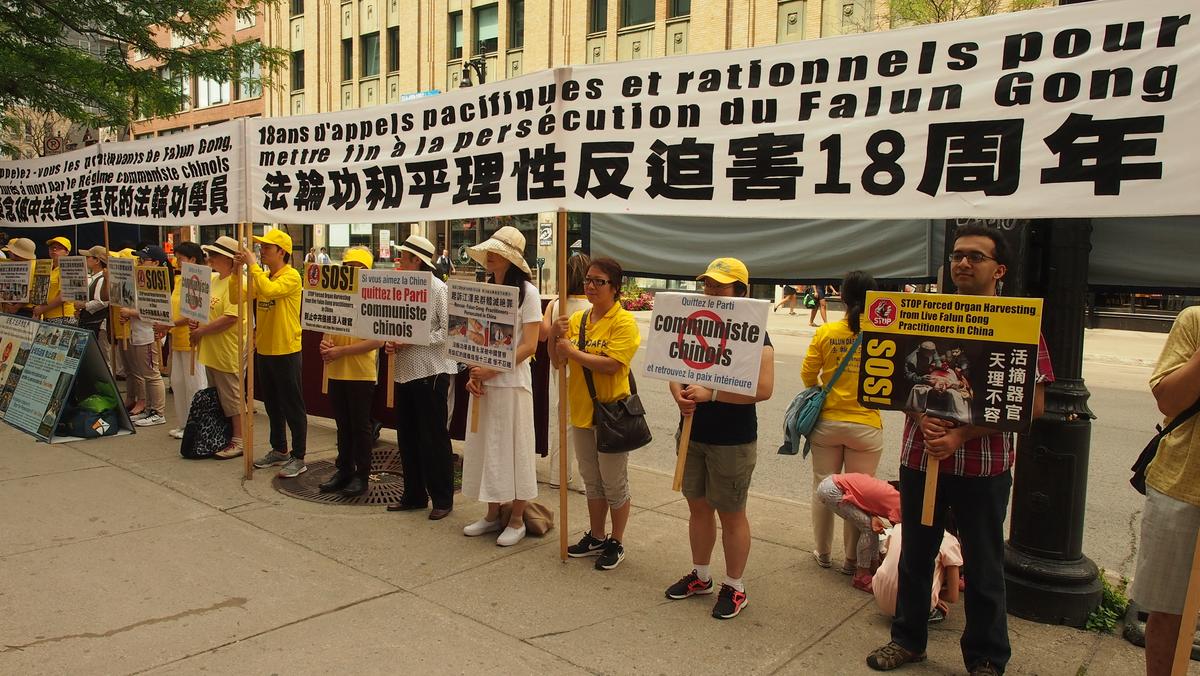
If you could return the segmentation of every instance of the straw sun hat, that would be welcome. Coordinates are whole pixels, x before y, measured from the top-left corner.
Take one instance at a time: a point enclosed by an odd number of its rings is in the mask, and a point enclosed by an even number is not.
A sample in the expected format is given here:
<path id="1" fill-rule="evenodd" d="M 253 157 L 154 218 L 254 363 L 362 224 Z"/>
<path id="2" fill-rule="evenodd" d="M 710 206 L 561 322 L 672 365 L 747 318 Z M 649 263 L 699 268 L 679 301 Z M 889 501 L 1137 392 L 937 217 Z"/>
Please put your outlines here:
<path id="1" fill-rule="evenodd" d="M 480 264 L 485 266 L 488 252 L 493 252 L 503 257 L 528 275 L 532 274 L 530 269 L 524 258 L 525 238 L 517 228 L 510 226 L 504 226 L 498 230 L 486 241 L 468 249 L 469 256 Z"/>

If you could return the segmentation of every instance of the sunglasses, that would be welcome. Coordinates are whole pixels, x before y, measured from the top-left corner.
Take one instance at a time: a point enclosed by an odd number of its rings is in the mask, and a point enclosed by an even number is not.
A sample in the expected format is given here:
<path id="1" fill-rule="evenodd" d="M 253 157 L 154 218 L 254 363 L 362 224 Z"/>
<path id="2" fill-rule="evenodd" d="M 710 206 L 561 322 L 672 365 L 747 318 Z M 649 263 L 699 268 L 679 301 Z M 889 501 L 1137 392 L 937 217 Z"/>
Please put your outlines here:
<path id="1" fill-rule="evenodd" d="M 609 284 L 610 284 L 610 280 L 605 279 L 601 278 L 589 277 L 584 277 L 584 284 L 593 286 L 599 288 L 601 288 Z"/>

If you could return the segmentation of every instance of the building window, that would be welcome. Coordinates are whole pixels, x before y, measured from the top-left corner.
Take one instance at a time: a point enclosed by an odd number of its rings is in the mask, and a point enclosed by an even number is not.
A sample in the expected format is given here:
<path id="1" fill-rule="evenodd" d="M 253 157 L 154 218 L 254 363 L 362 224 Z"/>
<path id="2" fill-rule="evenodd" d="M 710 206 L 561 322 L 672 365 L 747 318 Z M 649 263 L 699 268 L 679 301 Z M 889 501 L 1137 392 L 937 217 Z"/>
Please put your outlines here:
<path id="1" fill-rule="evenodd" d="M 524 14 L 525 4 L 524 0 L 509 0 L 508 9 L 508 48 L 513 49 L 523 48 L 524 36 Z"/>
<path id="2" fill-rule="evenodd" d="M 621 23 L 622 28 L 643 24 L 652 23 L 655 19 L 655 0 L 622 0 Z"/>
<path id="3" fill-rule="evenodd" d="M 293 17 L 304 13 L 304 0 L 290 0 L 290 15 Z"/>
<path id="4" fill-rule="evenodd" d="M 203 108 L 228 103 L 230 99 L 231 83 L 227 81 L 223 82 L 203 77 L 197 77 L 196 108 Z"/>
<path id="5" fill-rule="evenodd" d="M 291 91 L 298 91 L 304 89 L 304 50 L 298 50 L 291 53 L 291 65 L 290 69 L 291 77 Z"/>
<path id="6" fill-rule="evenodd" d="M 256 98 L 262 95 L 261 76 L 261 64 L 257 61 L 253 61 L 242 69 L 238 77 L 237 96 L 239 100 L 244 100 Z"/>
<path id="7" fill-rule="evenodd" d="M 343 81 L 348 81 L 353 79 L 353 42 L 351 38 L 346 38 L 341 41 L 341 77 Z"/>
<path id="8" fill-rule="evenodd" d="M 491 53 L 497 51 L 498 43 L 498 4 L 474 8 L 473 20 L 474 40 L 472 46 L 472 53 Z"/>
<path id="9" fill-rule="evenodd" d="M 368 34 L 362 35 L 360 43 L 360 77 L 364 78 L 369 77 L 378 76 L 380 71 L 380 55 L 379 32 L 376 32 Z"/>
<path id="10" fill-rule="evenodd" d="M 590 0 L 589 17 L 589 33 L 595 33 L 606 32 L 607 28 L 607 0 Z"/>
<path id="11" fill-rule="evenodd" d="M 691 0 L 669 0 L 668 9 L 668 18 L 676 18 L 690 15 L 690 10 Z"/>
<path id="12" fill-rule="evenodd" d="M 399 27 L 389 27 L 387 33 L 387 46 L 388 72 L 395 72 L 399 70 L 400 66 L 400 50 Z"/>
<path id="13" fill-rule="evenodd" d="M 180 111 L 185 111 L 189 109 L 191 93 L 188 87 L 190 80 L 184 73 L 173 74 L 169 67 L 163 67 L 159 69 L 160 77 L 171 82 L 173 91 L 184 97 L 180 105 Z"/>
<path id="14" fill-rule="evenodd" d="M 449 13 L 448 34 L 448 59 L 461 59 L 463 56 L 463 20 L 462 11 Z"/>

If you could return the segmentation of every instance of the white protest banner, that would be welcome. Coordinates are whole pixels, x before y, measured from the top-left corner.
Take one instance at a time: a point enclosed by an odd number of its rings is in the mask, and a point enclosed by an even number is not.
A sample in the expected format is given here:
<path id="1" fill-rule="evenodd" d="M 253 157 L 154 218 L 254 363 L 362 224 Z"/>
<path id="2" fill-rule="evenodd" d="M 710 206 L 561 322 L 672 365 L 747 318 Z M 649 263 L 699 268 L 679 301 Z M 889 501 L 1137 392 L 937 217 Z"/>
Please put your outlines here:
<path id="1" fill-rule="evenodd" d="M 160 266 L 136 266 L 135 270 L 136 280 L 136 307 L 141 319 L 148 322 L 169 324 L 172 320 L 170 299 L 171 295 L 170 272 L 168 268 Z"/>
<path id="2" fill-rule="evenodd" d="M 60 283 L 61 295 L 65 301 L 84 302 L 89 301 L 88 292 L 88 270 L 85 256 L 63 256 L 58 259 L 60 274 Z"/>
<path id="3" fill-rule="evenodd" d="M 34 305 L 40 305 L 46 303 L 49 299 L 50 276 L 52 271 L 53 263 L 50 259 L 39 259 L 34 262 L 32 280 L 30 290 L 30 298 L 29 302 Z"/>
<path id="4" fill-rule="evenodd" d="M 132 308 L 136 307 L 135 262 L 132 258 L 115 258 L 110 256 L 108 266 L 110 305 L 117 307 Z"/>
<path id="5" fill-rule="evenodd" d="M 448 358 L 467 364 L 481 366 L 499 371 L 512 371 L 515 367 L 515 351 L 514 333 L 519 311 L 519 290 L 512 286 L 451 280 L 448 285 L 449 299 L 448 308 Z"/>
<path id="6" fill-rule="evenodd" d="M 757 387 L 770 303 L 764 300 L 675 293 L 656 293 L 646 348 L 643 371 L 647 377 L 687 384 L 698 384 L 712 389 L 754 396 Z"/>
<path id="7" fill-rule="evenodd" d="M 101 219 L 104 202 L 104 187 L 96 183 L 94 174 L 99 152 L 98 146 L 90 146 L 73 152 L 34 159 L 0 163 L 0 225 L 21 226 L 60 226 L 92 222 Z"/>
<path id="8" fill-rule="evenodd" d="M 364 269 L 359 272 L 359 292 L 355 304 L 353 335 L 361 338 L 400 342 L 417 345 L 427 345 L 430 340 L 432 306 L 432 275 L 428 272 L 416 272 L 380 269 Z"/>
<path id="9" fill-rule="evenodd" d="M 181 287 L 180 306 L 180 312 L 182 316 L 202 324 L 208 323 L 210 318 L 212 283 L 212 269 L 208 266 L 186 262 L 182 264 L 180 280 Z"/>
<path id="10" fill-rule="evenodd" d="M 11 303 L 28 303 L 30 298 L 30 288 L 33 272 L 33 261 L 0 261 L 0 302 Z"/>
<path id="11" fill-rule="evenodd" d="M 216 225 L 236 223 L 244 221 L 244 184 L 242 142 L 245 133 L 240 119 L 189 132 L 163 137 L 102 145 L 98 176 L 105 189 L 104 215 L 110 219 L 133 224 L 174 226 L 184 221 L 192 225 Z"/>
<path id="12" fill-rule="evenodd" d="M 351 335 L 354 323 L 359 283 L 359 268 L 352 266 L 307 264 L 305 268 L 302 291 L 301 322 L 302 329 L 342 335 Z"/>

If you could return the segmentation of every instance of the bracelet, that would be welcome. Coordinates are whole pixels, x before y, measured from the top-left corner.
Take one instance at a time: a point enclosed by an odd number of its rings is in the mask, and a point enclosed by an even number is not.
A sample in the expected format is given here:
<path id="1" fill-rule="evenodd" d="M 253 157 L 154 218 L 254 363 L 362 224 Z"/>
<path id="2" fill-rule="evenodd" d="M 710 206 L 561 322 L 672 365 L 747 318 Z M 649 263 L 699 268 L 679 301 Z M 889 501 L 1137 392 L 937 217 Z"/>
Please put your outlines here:
<path id="1" fill-rule="evenodd" d="M 714 389 L 710 391 L 713 393 L 711 395 L 710 402 L 716 402 L 718 397 L 719 392 Z"/>

